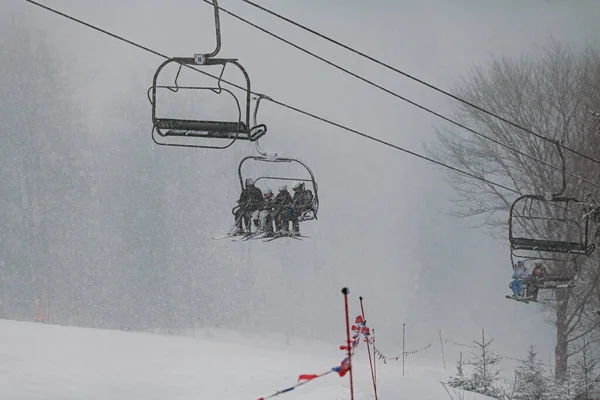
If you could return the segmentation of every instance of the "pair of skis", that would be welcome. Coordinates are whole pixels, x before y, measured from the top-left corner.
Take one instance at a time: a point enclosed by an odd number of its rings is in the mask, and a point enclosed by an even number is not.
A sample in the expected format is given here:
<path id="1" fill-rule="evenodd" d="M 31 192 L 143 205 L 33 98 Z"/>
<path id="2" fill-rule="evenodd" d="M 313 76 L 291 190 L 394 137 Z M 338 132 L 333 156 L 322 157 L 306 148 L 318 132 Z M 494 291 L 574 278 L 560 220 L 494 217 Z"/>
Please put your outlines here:
<path id="1" fill-rule="evenodd" d="M 256 231 L 258 232 L 251 233 L 247 233 L 240 238 L 238 239 L 233 239 L 234 242 L 246 241 L 260 239 L 266 236 L 266 232 L 261 230 Z"/>
<path id="2" fill-rule="evenodd" d="M 212 238 L 214 240 L 220 240 L 229 238 L 233 238 L 242 236 L 243 237 L 247 235 L 244 233 L 240 233 L 238 234 L 229 234 L 221 236 L 217 236 Z"/>
<path id="3" fill-rule="evenodd" d="M 243 232 L 237 232 L 238 230 L 238 223 L 240 223 L 242 216 L 241 212 L 239 216 L 237 219 L 236 219 L 233 226 L 226 235 L 214 237 L 211 239 L 216 240 L 221 240 L 223 239 L 247 235 L 249 233 Z"/>
<path id="4" fill-rule="evenodd" d="M 269 242 L 277 239 L 284 238 L 291 238 L 302 241 L 303 239 L 301 238 L 311 238 L 308 236 L 299 235 L 285 234 L 275 234 L 275 236 L 267 238 L 268 239 L 263 240 L 263 242 Z"/>
<path id="5" fill-rule="evenodd" d="M 504 296 L 508 299 L 517 300 L 515 301 L 523 302 L 527 304 L 531 301 L 536 302 L 538 301 L 533 300 L 533 296 L 523 297 L 524 296 L 508 295 Z"/>
<path id="6" fill-rule="evenodd" d="M 230 238 L 236 238 L 232 240 L 235 242 L 262 239 L 264 239 L 263 242 L 269 242 L 278 239 L 286 237 L 291 238 L 302 241 L 302 238 L 311 238 L 308 236 L 288 234 L 276 233 L 272 236 L 266 237 L 267 235 L 266 231 L 260 230 L 254 233 L 248 232 L 243 232 L 235 233 L 237 230 L 237 225 L 242 215 L 235 221 L 234 227 L 230 230 L 228 234 L 221 236 L 213 237 L 212 240 L 220 240 Z"/>
<path id="7" fill-rule="evenodd" d="M 302 238 L 309 238 L 311 237 L 302 235 L 280 234 L 275 234 L 274 236 L 266 237 L 266 233 L 262 231 L 252 233 L 247 233 L 229 234 L 221 236 L 213 237 L 212 240 L 220 240 L 230 238 L 234 238 L 233 241 L 236 242 L 263 239 L 263 242 L 269 242 L 277 239 L 284 238 L 291 238 L 302 241 Z"/>
<path id="8" fill-rule="evenodd" d="M 230 238 L 234 238 L 233 241 L 236 242 L 263 239 L 263 242 L 269 242 L 277 239 L 284 238 L 291 238 L 302 241 L 304 237 L 305 238 L 311 238 L 308 236 L 301 235 L 279 234 L 275 234 L 274 236 L 265 238 L 266 235 L 265 232 L 259 232 L 250 234 L 246 233 L 234 234 L 230 234 L 221 236 L 213 237 L 212 240 L 220 240 Z"/>

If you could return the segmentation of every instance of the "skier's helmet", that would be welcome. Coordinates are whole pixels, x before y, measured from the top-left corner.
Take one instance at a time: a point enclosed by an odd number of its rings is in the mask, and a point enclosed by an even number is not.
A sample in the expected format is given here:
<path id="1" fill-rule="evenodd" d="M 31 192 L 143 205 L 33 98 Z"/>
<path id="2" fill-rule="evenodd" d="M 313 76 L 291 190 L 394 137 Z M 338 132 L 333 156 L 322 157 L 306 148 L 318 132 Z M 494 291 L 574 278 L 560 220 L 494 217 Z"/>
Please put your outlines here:
<path id="1" fill-rule="evenodd" d="M 268 197 L 273 195 L 273 192 L 271 188 L 266 188 L 265 193 L 265 197 Z"/>
<path id="2" fill-rule="evenodd" d="M 254 180 L 251 178 L 247 178 L 245 181 L 246 186 L 252 185 L 254 184 Z"/>
<path id="3" fill-rule="evenodd" d="M 300 189 L 301 187 L 302 189 L 303 183 L 299 181 L 298 181 L 296 182 L 295 182 L 292 188 L 295 191 Z"/>
<path id="4" fill-rule="evenodd" d="M 286 191 L 287 191 L 287 185 L 283 184 L 284 185 L 279 186 L 278 190 L 281 192 Z"/>

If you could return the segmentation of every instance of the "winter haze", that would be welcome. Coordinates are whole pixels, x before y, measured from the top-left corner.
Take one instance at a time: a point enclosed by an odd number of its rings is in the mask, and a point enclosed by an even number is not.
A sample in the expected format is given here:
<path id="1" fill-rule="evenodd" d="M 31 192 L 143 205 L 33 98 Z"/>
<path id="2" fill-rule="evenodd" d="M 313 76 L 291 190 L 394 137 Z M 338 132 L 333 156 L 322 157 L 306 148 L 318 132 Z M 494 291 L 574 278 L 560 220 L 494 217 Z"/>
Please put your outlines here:
<path id="1" fill-rule="evenodd" d="M 392 352 L 401 345 L 402 323 L 406 324 L 408 349 L 426 345 L 441 328 L 447 338 L 478 339 L 482 327 L 495 339 L 495 351 L 514 357 L 535 342 L 543 355 L 551 352 L 554 334 L 534 305 L 525 306 L 505 299 L 511 272 L 507 241 L 492 240 L 471 221 L 450 217 L 454 194 L 445 182 L 445 171 L 425 161 L 267 102 L 261 103 L 259 119 L 270 128 L 260 144 L 264 149 L 305 161 L 314 172 L 320 187 L 319 220 L 302 224 L 301 231 L 312 239 L 246 243 L 211 240 L 229 229 L 234 221 L 230 211 L 239 195 L 237 167 L 242 157 L 257 153 L 252 144 L 239 142 L 226 151 L 157 147 L 151 140 L 150 104 L 145 96 L 161 58 L 21 1 L 4 1 L 0 4 L 3 126 L 1 169 L 3 242 L 0 269 L 1 315 L 27 318 L 33 300 L 49 297 L 55 322 L 67 324 L 78 311 L 83 325 L 102 327 L 177 327 L 195 323 L 255 333 L 277 332 L 307 338 L 338 342 L 344 333 L 341 287 L 350 287 L 353 313 L 358 313 L 358 296 L 363 296 L 370 325 L 377 326 L 378 343 Z M 577 47 L 600 37 L 600 2 L 518 1 L 285 1 L 263 0 L 259 3 L 442 88 L 449 90 L 472 65 L 484 65 L 492 55 L 537 53 L 552 38 Z M 345 74 L 221 12 L 222 46 L 220 56 L 238 58 L 251 76 L 253 90 L 422 154 L 422 144 L 435 138 L 433 127 L 442 121 Z M 189 56 L 214 49 L 212 8 L 201 0 L 151 1 L 90 1 L 46 0 L 45 4 L 170 56 Z M 431 90 L 265 14 L 241 1 L 222 0 L 219 5 L 421 104 L 447 115 L 452 111 L 449 100 Z M 28 238 L 22 231 L 22 204 L 28 204 L 36 234 Z M 52 80 L 62 94 L 46 90 L 45 68 L 59 68 Z M 206 95 L 206 108 L 219 115 L 227 112 L 227 101 L 218 106 Z M 34 42 L 44 36 L 49 63 Z M 227 69 L 224 78 L 240 83 L 240 76 Z M 180 103 L 198 113 L 204 110 Z"/>

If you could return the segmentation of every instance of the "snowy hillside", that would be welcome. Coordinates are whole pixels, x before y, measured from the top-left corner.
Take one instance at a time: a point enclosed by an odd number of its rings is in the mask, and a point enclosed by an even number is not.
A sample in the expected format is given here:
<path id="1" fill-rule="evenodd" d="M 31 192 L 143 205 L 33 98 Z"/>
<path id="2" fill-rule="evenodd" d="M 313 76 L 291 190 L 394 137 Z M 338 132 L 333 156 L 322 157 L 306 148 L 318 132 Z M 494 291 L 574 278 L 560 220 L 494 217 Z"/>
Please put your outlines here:
<path id="1" fill-rule="evenodd" d="M 2 399 L 18 400 L 47 399 L 142 399 L 147 400 L 158 399 L 181 400 L 185 399 L 254 400 L 295 384 L 300 374 L 316 374 L 324 372 L 340 363 L 343 353 L 335 346 L 317 343 L 293 343 L 286 345 L 284 341 L 256 340 L 249 336 L 225 331 L 195 331 L 195 340 L 189 337 L 57 326 L 5 320 L 0 320 L 0 391 Z M 438 381 L 446 378 L 446 373 L 440 369 L 411 365 L 410 373 L 403 377 L 400 364 L 377 364 L 378 396 L 384 400 L 441 400 L 450 398 Z M 341 378 L 336 374 L 330 374 L 322 378 L 313 380 L 289 393 L 281 394 L 278 399 L 296 399 L 327 400 L 349 399 L 348 376 Z M 357 349 L 354 370 L 356 399 L 373 399 L 369 367 L 364 344 Z M 465 399 L 487 399 L 483 396 L 466 394 Z"/>

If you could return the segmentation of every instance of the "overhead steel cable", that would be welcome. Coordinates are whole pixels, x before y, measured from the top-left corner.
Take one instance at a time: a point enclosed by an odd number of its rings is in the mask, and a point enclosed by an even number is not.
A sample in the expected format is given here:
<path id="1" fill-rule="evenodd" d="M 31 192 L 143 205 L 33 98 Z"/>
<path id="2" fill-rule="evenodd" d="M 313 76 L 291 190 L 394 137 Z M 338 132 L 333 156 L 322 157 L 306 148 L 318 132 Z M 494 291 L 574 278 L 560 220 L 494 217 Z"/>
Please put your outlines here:
<path id="1" fill-rule="evenodd" d="M 388 64 L 353 48 L 350 46 L 340 42 L 303 25 L 289 18 L 279 14 L 249 0 L 241 0 L 265 12 L 317 36 L 386 68 L 391 70 L 408 78 L 426 86 L 436 91 L 454 99 L 479 111 L 489 115 L 518 129 L 522 130 L 539 138 L 556 144 L 556 140 L 547 137 L 539 134 L 515 122 L 501 116 L 473 103 L 459 97 L 447 91 L 416 77 Z M 560 144 L 561 147 L 566 150 L 600 165 L 600 161 L 595 159 L 580 152 Z"/>
<path id="2" fill-rule="evenodd" d="M 274 99 L 266 95 L 255 92 L 250 92 L 255 95 L 261 96 L 266 100 L 283 107 L 355 134 L 368 139 L 427 161 L 488 184 L 498 187 L 516 194 L 521 194 L 519 191 L 504 185 L 489 180 L 475 174 L 449 165 L 428 157 L 393 144 L 330 120 L 299 108 Z M 151 53 L 165 59 L 171 58 L 159 52 L 98 27 L 33 0 L 23 0 L 29 3 L 90 28 L 143 50 Z M 244 87 L 188 65 L 183 65 L 186 67 L 218 80 L 238 89 L 245 91 Z"/>
<path id="3" fill-rule="evenodd" d="M 357 74 L 302 47 L 242 17 L 219 6 L 219 10 L 285 43 L 290 46 L 311 56 L 347 74 L 372 86 L 412 105 L 441 119 L 474 134 L 512 151 L 520 155 L 531 159 L 557 171 L 563 172 L 563 168 L 555 166 L 541 159 L 517 149 L 498 140 L 486 135 L 426 107 Z M 564 171 L 565 174 L 594 186 L 600 189 L 600 184 L 596 183 L 572 173 Z M 202 0 L 206 3 L 212 5 L 212 2 L 208 0 Z M 556 141 L 551 142 L 556 145 Z"/>

